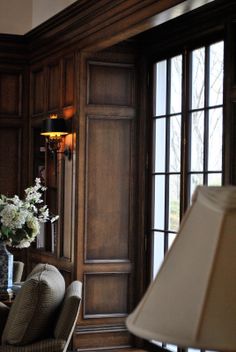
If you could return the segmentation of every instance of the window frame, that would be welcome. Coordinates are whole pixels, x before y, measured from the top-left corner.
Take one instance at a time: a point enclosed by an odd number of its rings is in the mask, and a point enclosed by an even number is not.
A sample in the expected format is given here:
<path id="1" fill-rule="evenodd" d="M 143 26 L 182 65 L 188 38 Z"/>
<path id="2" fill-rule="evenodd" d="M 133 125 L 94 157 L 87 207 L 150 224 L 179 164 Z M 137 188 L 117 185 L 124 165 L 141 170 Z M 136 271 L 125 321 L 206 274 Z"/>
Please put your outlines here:
<path id="1" fill-rule="evenodd" d="M 153 68 L 155 63 L 165 60 L 169 60 L 175 56 L 182 55 L 183 59 L 183 74 L 182 97 L 183 104 L 181 113 L 183 122 L 181 129 L 181 155 L 183 156 L 181 163 L 180 200 L 180 220 L 181 220 L 189 204 L 190 191 L 184 186 L 189 176 L 190 153 L 185 151 L 190 149 L 189 142 L 189 135 L 190 125 L 189 121 L 191 92 L 188 88 L 190 85 L 190 76 L 187 71 L 190 66 L 190 56 L 192 51 L 201 47 L 206 47 L 209 52 L 209 46 L 217 42 L 223 41 L 225 43 L 223 34 L 221 34 L 208 36 L 204 38 L 201 37 L 195 44 L 189 43 L 188 45 L 184 44 L 181 49 L 180 48 L 170 48 L 158 55 L 153 55 L 149 62 L 149 81 L 150 81 L 148 93 L 149 97 L 149 106 L 153 106 L 153 99 L 152 99 L 155 83 L 153 77 L 154 77 Z M 156 230 L 152 228 L 152 217 L 150 209 L 153 197 L 152 196 L 153 170 L 153 140 L 154 136 L 153 123 L 154 117 L 152 113 L 153 109 L 150 109 L 150 111 L 147 128 L 148 127 L 149 142 L 148 147 L 148 157 L 149 163 L 148 167 L 147 204 L 147 209 L 149 209 L 146 213 L 147 215 L 147 248 L 147 271 L 149 278 L 149 282 L 152 278 L 152 271 L 151 264 L 153 260 L 152 256 L 154 241 L 153 242 L 154 235 L 150 234 Z M 225 157 L 224 153 L 225 149 L 224 126 L 225 116 L 225 95 L 226 93 L 225 74 L 223 80 L 223 94 L 222 111 L 223 115 L 222 158 L 222 184 L 224 184 L 225 168 Z M 209 109 L 209 106 L 206 107 L 204 102 L 204 111 L 215 108 L 212 105 Z M 204 178 L 206 178 L 206 174 L 210 173 L 209 171 L 205 171 L 205 166 L 203 172 Z M 178 352 L 182 352 L 185 350 L 178 347 Z M 225 66 L 225 49 L 224 47 L 224 68 Z M 165 245 L 165 250 L 167 250 L 168 244 L 167 242 Z M 204 101 L 209 99 L 205 97 Z M 205 65 L 209 65 L 207 61 Z M 175 114 L 170 114 L 167 116 L 174 115 Z M 206 149 L 204 153 L 208 153 Z M 205 158 L 203 162 L 207 162 Z M 165 352 L 168 349 L 164 348 Z M 158 348 L 162 348 L 159 345 Z M 205 133 L 207 133 L 207 128 Z"/>

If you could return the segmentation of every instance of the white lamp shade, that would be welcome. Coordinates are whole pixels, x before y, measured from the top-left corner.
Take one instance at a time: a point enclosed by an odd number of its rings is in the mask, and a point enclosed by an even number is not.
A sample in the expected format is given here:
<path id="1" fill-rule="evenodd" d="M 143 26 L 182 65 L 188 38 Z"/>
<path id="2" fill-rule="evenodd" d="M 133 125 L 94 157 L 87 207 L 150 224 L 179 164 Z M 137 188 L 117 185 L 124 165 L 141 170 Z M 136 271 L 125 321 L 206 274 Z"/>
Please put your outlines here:
<path id="1" fill-rule="evenodd" d="M 127 317 L 127 327 L 133 334 L 149 340 L 155 340 L 175 344 L 179 346 L 229 351 L 236 350 L 236 187 L 232 186 L 216 187 L 198 186 L 194 194 L 191 206 L 186 213 L 180 227 L 179 232 L 160 269 L 155 279 L 151 284 L 143 298 L 133 313 Z"/>

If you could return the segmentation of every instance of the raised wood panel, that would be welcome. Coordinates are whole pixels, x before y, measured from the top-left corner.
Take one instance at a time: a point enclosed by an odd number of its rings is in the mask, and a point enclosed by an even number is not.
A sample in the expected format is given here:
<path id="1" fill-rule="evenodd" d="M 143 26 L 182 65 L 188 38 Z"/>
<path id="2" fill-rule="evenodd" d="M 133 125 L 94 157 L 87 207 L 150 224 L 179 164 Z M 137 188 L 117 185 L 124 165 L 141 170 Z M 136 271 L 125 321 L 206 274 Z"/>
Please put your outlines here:
<path id="1" fill-rule="evenodd" d="M 0 128 L 0 193 L 5 195 L 12 196 L 15 194 L 19 194 L 20 189 L 19 189 L 21 174 L 21 129 L 17 128 Z"/>
<path id="2" fill-rule="evenodd" d="M 56 109 L 58 109 L 60 105 L 60 67 L 59 63 L 55 63 L 48 66 L 48 110 L 50 111 Z"/>
<path id="3" fill-rule="evenodd" d="M 74 57 L 69 57 L 64 59 L 63 64 L 63 73 L 62 92 L 62 103 L 63 107 L 65 107 L 73 105 L 74 101 Z"/>
<path id="4" fill-rule="evenodd" d="M 69 160 L 62 154 L 58 158 L 58 181 L 59 186 L 58 191 L 58 212 L 60 213 L 59 226 L 59 249 L 58 253 L 60 257 L 66 258 L 67 260 L 71 260 L 73 256 L 72 251 L 73 246 L 72 241 L 72 229 L 73 207 L 73 163 Z"/>
<path id="5" fill-rule="evenodd" d="M 74 349 L 107 349 L 130 345 L 130 337 L 124 323 L 133 303 L 133 278 L 134 224 L 135 156 L 135 130 L 136 118 L 134 92 L 135 92 L 134 57 L 110 52 L 105 52 L 93 54 L 85 53 L 79 57 L 83 68 L 80 72 L 81 81 L 79 107 L 80 111 L 79 120 L 78 193 L 78 229 L 76 261 L 76 276 L 83 281 L 83 307 L 74 338 Z"/>
<path id="6" fill-rule="evenodd" d="M 62 249 L 61 255 L 65 258 L 72 259 L 72 247 L 73 249 L 72 242 L 72 218 L 73 208 L 72 210 L 73 202 L 73 192 L 72 185 L 73 185 L 72 181 L 73 181 L 72 177 L 73 177 L 72 173 L 73 171 L 72 166 L 72 162 L 65 160 L 64 175 L 64 183 L 63 187 L 64 191 L 64 217 L 63 230 L 64 228 L 63 235 L 63 240 L 61 249 Z"/>
<path id="7" fill-rule="evenodd" d="M 134 102 L 134 93 L 133 89 L 134 81 L 134 73 L 132 65 L 94 62 L 88 62 L 88 104 L 108 105 L 129 106 L 133 106 Z"/>
<path id="8" fill-rule="evenodd" d="M 83 295 L 84 308 L 83 310 L 84 318 L 95 318 L 114 317 L 123 316 L 127 315 L 128 311 L 128 281 L 129 275 L 126 273 L 85 273 L 84 276 L 84 297 Z"/>
<path id="9" fill-rule="evenodd" d="M 127 330 L 124 325 L 112 325 L 106 326 L 102 325 L 82 328 L 79 324 L 75 329 L 73 340 L 73 344 L 77 349 L 79 351 L 90 351 L 88 350 L 97 351 L 104 351 L 111 350 L 115 352 L 119 351 L 124 348 L 130 347 L 132 344 L 132 340 L 131 335 L 127 333 Z M 132 352 L 132 350 L 128 351 Z"/>
<path id="10" fill-rule="evenodd" d="M 33 115 L 36 115 L 44 112 L 45 92 L 45 77 L 43 68 L 42 68 L 32 72 L 32 111 Z"/>
<path id="11" fill-rule="evenodd" d="M 129 239 L 131 178 L 131 156 L 132 134 L 132 122 L 128 119 L 119 119 L 111 117 L 95 117 L 89 116 L 87 119 L 87 142 L 86 177 L 87 181 L 86 188 L 86 228 L 85 232 L 86 242 L 86 251 L 85 256 L 87 261 L 112 260 L 128 260 Z"/>
<path id="12" fill-rule="evenodd" d="M 6 73 L 0 72 L 0 115 L 7 116 L 20 116 L 22 112 L 22 75 L 19 73 Z"/>

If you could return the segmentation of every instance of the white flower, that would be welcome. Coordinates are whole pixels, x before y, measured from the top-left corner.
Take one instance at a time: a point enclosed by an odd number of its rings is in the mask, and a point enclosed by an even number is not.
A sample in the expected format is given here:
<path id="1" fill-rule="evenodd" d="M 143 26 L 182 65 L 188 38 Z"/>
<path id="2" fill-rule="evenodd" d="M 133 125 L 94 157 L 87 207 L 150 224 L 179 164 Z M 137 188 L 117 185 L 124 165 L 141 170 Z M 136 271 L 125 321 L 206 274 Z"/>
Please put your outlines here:
<path id="1" fill-rule="evenodd" d="M 26 198 L 26 202 L 33 203 L 41 203 L 44 201 L 40 198 L 42 198 L 42 192 L 46 190 L 46 188 L 45 187 L 41 185 L 41 181 L 40 178 L 36 178 L 35 181 L 35 186 L 30 187 L 25 190 Z"/>
<path id="2" fill-rule="evenodd" d="M 2 210 L 0 213 L 1 219 L 2 224 L 7 227 L 10 226 L 12 221 L 14 217 L 16 212 L 16 208 L 15 206 L 11 204 L 7 204 Z"/>
<path id="3" fill-rule="evenodd" d="M 16 194 L 12 199 L 13 204 L 14 204 L 19 207 L 20 207 L 24 204 L 23 203 Z"/>
<path id="4" fill-rule="evenodd" d="M 50 219 L 51 224 L 52 223 L 58 220 L 59 219 L 59 215 L 57 215 L 53 217 Z"/>
<path id="5" fill-rule="evenodd" d="M 10 198 L 0 195 L 0 239 L 9 245 L 19 248 L 24 248 L 29 247 L 31 242 L 36 238 L 40 231 L 40 223 L 50 220 L 49 209 L 46 205 L 40 207 L 39 204 L 43 202 L 42 196 L 47 187 L 42 186 L 40 178 L 36 178 L 34 186 L 30 187 L 25 190 L 25 197 L 22 201 L 16 194 L 14 197 Z M 50 221 L 52 222 L 57 220 L 60 216 L 56 216 Z"/>
<path id="6" fill-rule="evenodd" d="M 15 229 L 22 228 L 22 227 L 26 220 L 27 215 L 28 217 L 28 212 L 25 210 L 16 206 L 17 205 L 11 204 L 7 204 L 0 213 L 1 219 L 1 221 L 3 225 L 12 229 L 17 228 Z"/>
<path id="7" fill-rule="evenodd" d="M 44 201 L 41 198 L 42 194 L 33 189 L 28 189 L 28 192 L 26 189 L 25 193 L 26 191 L 26 201 L 30 203 L 32 202 L 36 203 L 40 203 Z"/>
<path id="8" fill-rule="evenodd" d="M 20 242 L 19 244 L 14 247 L 18 248 L 26 248 L 30 246 L 31 243 L 32 242 L 26 239 L 25 239 L 21 241 Z"/>
<path id="9" fill-rule="evenodd" d="M 48 208 L 45 212 L 39 215 L 39 220 L 44 223 L 45 221 L 46 223 L 49 219 L 49 211 Z"/>
<path id="10" fill-rule="evenodd" d="M 37 218 L 32 216 L 29 216 L 26 221 L 26 224 L 28 228 L 32 230 L 32 235 L 34 239 L 38 234 L 39 234 L 40 230 L 39 222 Z"/>

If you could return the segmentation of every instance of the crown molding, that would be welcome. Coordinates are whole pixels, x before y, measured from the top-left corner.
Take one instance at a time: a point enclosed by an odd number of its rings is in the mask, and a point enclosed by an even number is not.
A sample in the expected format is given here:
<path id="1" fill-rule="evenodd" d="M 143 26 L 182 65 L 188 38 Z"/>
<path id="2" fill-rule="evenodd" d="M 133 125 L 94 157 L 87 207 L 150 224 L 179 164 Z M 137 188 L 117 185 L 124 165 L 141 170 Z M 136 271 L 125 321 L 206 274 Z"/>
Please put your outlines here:
<path id="1" fill-rule="evenodd" d="M 215 0 L 127 0 L 96 0 L 81 0 L 74 3 L 65 9 L 25 35 L 28 45 L 31 58 L 38 57 L 58 48 L 62 49 L 65 47 L 74 45 L 77 49 L 87 51 L 98 51 L 118 43 L 147 30 L 210 2 Z"/>

